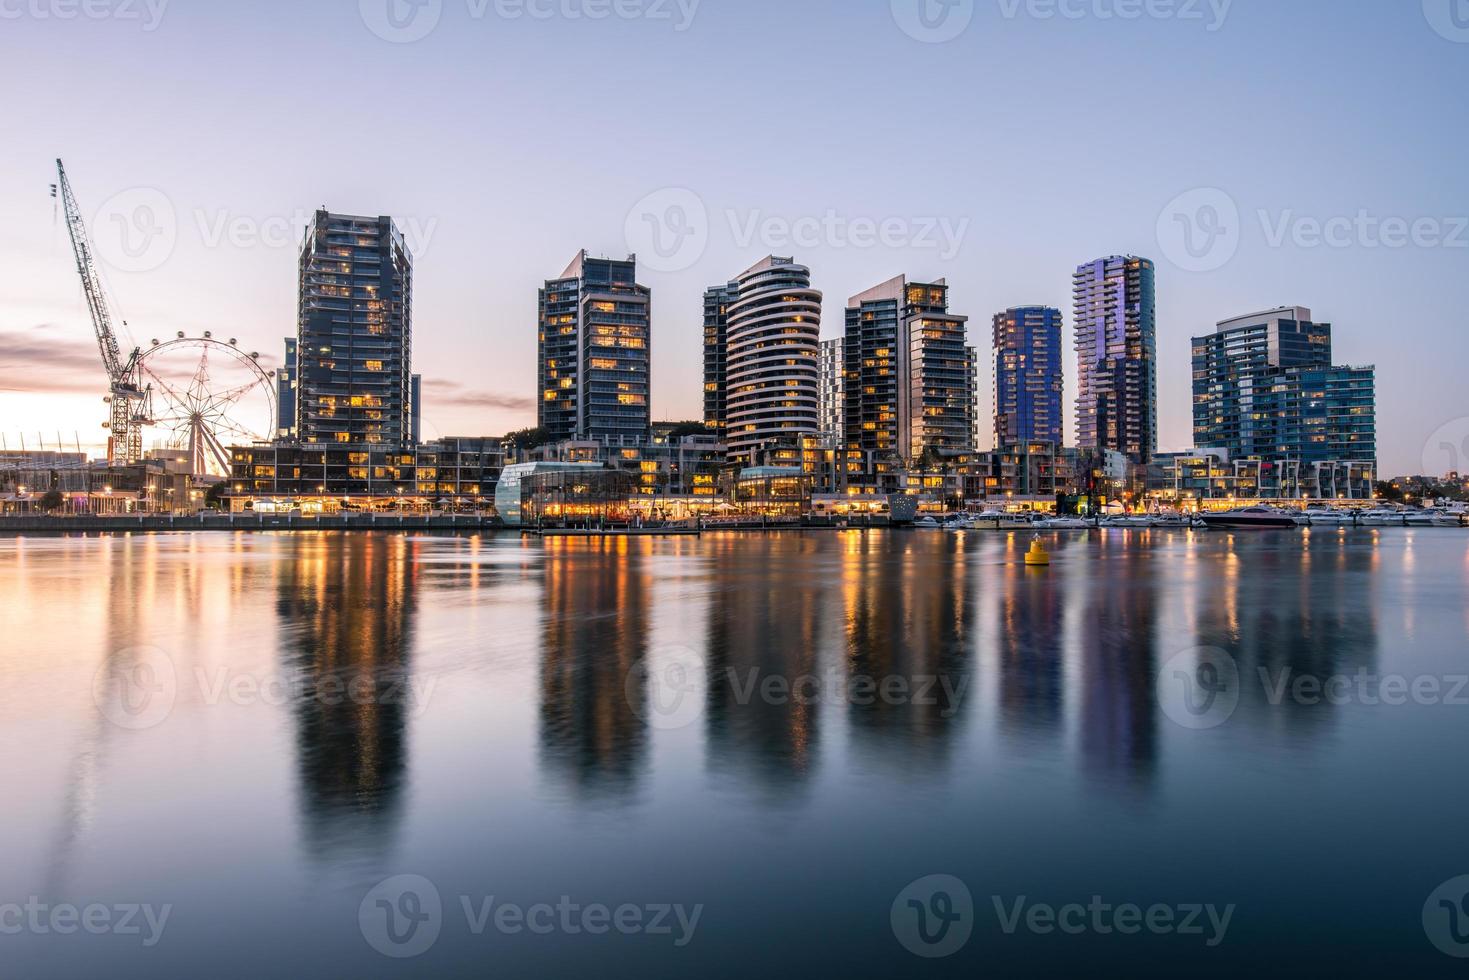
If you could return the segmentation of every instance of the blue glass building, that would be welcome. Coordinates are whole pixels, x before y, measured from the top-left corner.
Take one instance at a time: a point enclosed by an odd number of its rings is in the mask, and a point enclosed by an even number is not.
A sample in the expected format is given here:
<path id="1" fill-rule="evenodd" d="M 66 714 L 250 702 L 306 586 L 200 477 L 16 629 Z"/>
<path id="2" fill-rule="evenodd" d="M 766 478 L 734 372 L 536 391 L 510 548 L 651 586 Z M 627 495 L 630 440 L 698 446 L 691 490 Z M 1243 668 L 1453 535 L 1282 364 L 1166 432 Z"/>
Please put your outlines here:
<path id="1" fill-rule="evenodd" d="M 1034 306 L 1010 309 L 994 316 L 995 384 L 994 428 L 997 448 L 1035 442 L 1061 444 L 1063 440 L 1063 422 L 1062 313 L 1056 308 Z"/>

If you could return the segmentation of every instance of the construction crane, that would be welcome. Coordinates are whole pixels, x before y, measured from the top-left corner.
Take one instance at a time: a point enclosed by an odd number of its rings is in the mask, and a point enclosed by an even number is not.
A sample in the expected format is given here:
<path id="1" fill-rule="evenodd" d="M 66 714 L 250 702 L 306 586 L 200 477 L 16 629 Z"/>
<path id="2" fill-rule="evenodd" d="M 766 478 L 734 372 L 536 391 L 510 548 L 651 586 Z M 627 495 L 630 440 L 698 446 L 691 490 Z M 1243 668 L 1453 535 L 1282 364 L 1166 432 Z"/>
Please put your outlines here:
<path id="1" fill-rule="evenodd" d="M 143 385 L 140 367 L 141 351 L 135 348 L 124 361 L 112 321 L 111 312 L 98 272 L 88 231 L 62 162 L 57 159 L 58 183 L 52 194 L 59 190 L 80 277 L 109 384 L 108 394 L 104 399 L 110 406 L 108 457 L 111 464 L 131 464 L 140 461 L 143 455 L 143 431 L 151 417 L 151 386 Z"/>

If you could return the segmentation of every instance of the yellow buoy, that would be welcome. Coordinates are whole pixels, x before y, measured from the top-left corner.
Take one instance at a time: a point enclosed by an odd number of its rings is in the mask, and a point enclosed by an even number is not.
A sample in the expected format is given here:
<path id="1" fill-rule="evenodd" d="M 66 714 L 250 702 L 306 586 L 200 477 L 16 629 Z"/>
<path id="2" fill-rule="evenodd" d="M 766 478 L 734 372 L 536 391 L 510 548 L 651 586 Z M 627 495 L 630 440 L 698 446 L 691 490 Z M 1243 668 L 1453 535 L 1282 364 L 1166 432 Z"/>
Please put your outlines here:
<path id="1" fill-rule="evenodd" d="M 1029 552 L 1026 555 L 1024 561 L 1027 566 L 1048 566 L 1051 562 L 1050 554 L 1045 550 L 1039 537 L 1033 539 Z"/>

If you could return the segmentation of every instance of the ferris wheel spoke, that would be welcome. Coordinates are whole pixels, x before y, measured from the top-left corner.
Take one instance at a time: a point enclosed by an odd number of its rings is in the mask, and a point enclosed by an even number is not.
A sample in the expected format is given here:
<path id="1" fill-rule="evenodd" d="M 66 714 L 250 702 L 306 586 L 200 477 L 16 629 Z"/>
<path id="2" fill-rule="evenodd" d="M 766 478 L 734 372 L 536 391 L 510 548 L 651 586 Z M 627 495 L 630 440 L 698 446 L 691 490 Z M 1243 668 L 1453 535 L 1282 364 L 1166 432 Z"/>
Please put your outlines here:
<path id="1" fill-rule="evenodd" d="M 191 404 L 190 400 L 151 369 L 145 366 L 143 370 L 160 388 L 169 402 L 180 410 L 187 413 Z"/>
<path id="2" fill-rule="evenodd" d="M 206 411 L 221 411 L 231 407 L 247 394 L 258 389 L 262 382 L 257 379 L 232 389 L 218 393 L 210 398 L 205 408 Z"/>

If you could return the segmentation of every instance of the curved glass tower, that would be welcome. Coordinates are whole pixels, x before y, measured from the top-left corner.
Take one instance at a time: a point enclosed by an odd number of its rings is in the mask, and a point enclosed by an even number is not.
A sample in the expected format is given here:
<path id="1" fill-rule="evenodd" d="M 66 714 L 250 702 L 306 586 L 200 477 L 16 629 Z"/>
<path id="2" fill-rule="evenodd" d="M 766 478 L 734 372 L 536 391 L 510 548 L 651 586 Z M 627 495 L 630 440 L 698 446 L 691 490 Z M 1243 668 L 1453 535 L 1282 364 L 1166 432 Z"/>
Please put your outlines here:
<path id="1" fill-rule="evenodd" d="M 819 345 L 822 293 L 811 287 L 809 268 L 794 263 L 794 259 L 769 256 L 737 277 L 738 294 L 728 308 L 726 365 L 726 412 L 729 461 L 750 466 L 759 465 L 780 449 L 799 448 L 802 439 L 819 433 Z"/>

